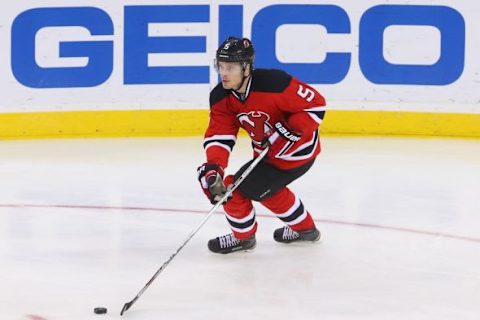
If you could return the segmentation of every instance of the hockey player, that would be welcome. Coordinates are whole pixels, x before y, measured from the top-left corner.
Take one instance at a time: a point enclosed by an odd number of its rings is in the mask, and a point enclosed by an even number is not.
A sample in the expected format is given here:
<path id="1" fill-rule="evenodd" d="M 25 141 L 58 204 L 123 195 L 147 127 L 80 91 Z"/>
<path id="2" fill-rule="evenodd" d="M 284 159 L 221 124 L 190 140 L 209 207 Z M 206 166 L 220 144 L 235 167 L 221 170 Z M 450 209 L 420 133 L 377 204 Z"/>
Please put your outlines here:
<path id="1" fill-rule="evenodd" d="M 221 82 L 210 93 L 210 118 L 203 145 L 206 153 L 206 162 L 198 168 L 198 178 L 204 192 L 214 205 L 226 192 L 226 186 L 230 185 L 247 168 L 251 161 L 246 164 L 234 175 L 224 176 L 224 171 L 228 164 L 230 154 L 236 142 L 239 128 L 243 128 L 251 138 L 254 159 L 266 146 L 270 146 L 267 156 L 247 177 L 224 205 L 227 220 L 233 232 L 210 240 L 207 245 L 210 251 L 223 254 L 252 249 L 256 246 L 255 234 L 258 229 L 252 200 L 259 202 L 284 222 L 285 226 L 274 231 L 273 239 L 284 244 L 299 241 L 319 241 L 320 235 L 310 214 L 304 207 L 302 201 L 286 186 L 309 170 L 320 151 L 318 127 L 324 117 L 325 109 L 325 100 L 315 89 L 282 71 L 278 70 L 253 69 L 254 49 L 251 40 L 230 37 L 217 49 L 215 65 L 221 77 Z"/>

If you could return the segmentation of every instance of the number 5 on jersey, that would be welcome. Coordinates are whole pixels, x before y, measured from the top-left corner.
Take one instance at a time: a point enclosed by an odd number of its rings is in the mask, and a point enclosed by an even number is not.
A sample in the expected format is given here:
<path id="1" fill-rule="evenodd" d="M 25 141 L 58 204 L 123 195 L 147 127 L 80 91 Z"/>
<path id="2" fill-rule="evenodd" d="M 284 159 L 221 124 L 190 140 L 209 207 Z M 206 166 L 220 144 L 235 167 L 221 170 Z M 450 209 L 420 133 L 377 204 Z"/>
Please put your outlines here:
<path id="1" fill-rule="evenodd" d="M 307 87 L 304 88 L 302 85 L 299 85 L 299 88 L 297 92 L 298 95 L 303 98 L 306 99 L 307 102 L 311 102 L 313 99 L 315 95 L 314 91 Z"/>

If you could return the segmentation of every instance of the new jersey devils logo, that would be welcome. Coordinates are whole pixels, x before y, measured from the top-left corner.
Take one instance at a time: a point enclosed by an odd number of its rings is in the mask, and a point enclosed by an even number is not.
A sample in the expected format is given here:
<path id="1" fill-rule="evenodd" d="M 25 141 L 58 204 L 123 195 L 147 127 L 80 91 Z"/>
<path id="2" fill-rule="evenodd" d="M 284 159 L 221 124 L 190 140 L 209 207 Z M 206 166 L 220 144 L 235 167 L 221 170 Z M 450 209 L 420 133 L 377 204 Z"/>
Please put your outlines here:
<path id="1" fill-rule="evenodd" d="M 259 143 L 263 141 L 266 132 L 270 131 L 272 127 L 268 121 L 270 120 L 270 116 L 262 111 L 251 111 L 247 113 L 241 113 L 237 115 L 237 117 L 242 126 L 248 133 L 254 142 L 258 142 Z"/>

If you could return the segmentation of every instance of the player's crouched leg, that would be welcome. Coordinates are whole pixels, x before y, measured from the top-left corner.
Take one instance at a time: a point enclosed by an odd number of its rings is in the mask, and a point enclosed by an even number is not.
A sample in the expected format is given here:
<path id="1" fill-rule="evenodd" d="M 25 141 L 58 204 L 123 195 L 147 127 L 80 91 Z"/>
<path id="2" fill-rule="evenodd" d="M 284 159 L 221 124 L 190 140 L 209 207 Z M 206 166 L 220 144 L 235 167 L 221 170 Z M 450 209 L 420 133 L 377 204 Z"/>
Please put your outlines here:
<path id="1" fill-rule="evenodd" d="M 287 243 L 302 241 L 309 241 L 314 242 L 319 240 L 321 235 L 314 222 L 310 214 L 304 207 L 303 203 L 295 194 L 285 187 L 275 194 L 267 199 L 262 201 L 261 203 L 273 212 L 280 219 L 287 225 L 285 227 L 279 228 L 274 231 L 274 240 L 278 242 Z"/>
<path id="2" fill-rule="evenodd" d="M 228 222 L 232 230 L 232 233 L 211 239 L 208 243 L 209 250 L 213 252 L 225 254 L 238 251 L 244 251 L 254 249 L 256 245 L 255 235 L 257 228 L 257 224 L 255 214 L 255 210 L 250 199 L 246 198 L 237 190 L 232 193 L 232 198 L 224 205 L 225 215 Z M 233 176 L 226 176 L 224 183 L 227 186 L 233 183 Z"/>

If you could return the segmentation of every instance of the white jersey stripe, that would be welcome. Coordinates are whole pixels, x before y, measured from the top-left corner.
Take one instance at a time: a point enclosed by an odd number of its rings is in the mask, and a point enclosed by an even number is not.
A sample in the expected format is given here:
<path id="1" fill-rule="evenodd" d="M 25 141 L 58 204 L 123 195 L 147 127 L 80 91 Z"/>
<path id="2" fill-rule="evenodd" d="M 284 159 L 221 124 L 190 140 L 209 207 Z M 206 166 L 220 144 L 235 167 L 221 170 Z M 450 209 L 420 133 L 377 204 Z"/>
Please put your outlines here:
<path id="1" fill-rule="evenodd" d="M 326 111 L 326 106 L 322 106 L 318 107 L 314 107 L 305 109 L 303 110 L 308 112 L 309 111 L 317 112 Z"/>
<path id="2" fill-rule="evenodd" d="M 217 142 L 211 142 L 213 143 L 209 143 L 205 148 L 205 151 L 207 151 L 209 147 L 216 146 L 221 147 L 225 149 L 230 153 L 232 151 L 230 147 L 227 145 Z"/>
<path id="3" fill-rule="evenodd" d="M 316 123 L 321 124 L 323 120 L 321 119 L 314 113 L 307 112 L 308 114 Z"/>
<path id="4" fill-rule="evenodd" d="M 237 139 L 235 135 L 213 135 L 215 136 L 211 136 L 204 139 L 204 143 L 209 141 L 216 140 L 232 140 L 236 142 Z"/>
<path id="5" fill-rule="evenodd" d="M 310 158 L 313 153 L 317 150 L 318 146 L 318 135 L 314 134 L 311 140 L 303 144 L 292 152 L 283 154 L 279 156 L 276 157 L 278 158 L 287 161 L 294 161 L 306 159 Z M 313 146 L 311 145 L 315 145 L 311 152 L 305 155 L 299 155 L 295 156 L 292 154 L 294 154 L 307 148 Z"/>

